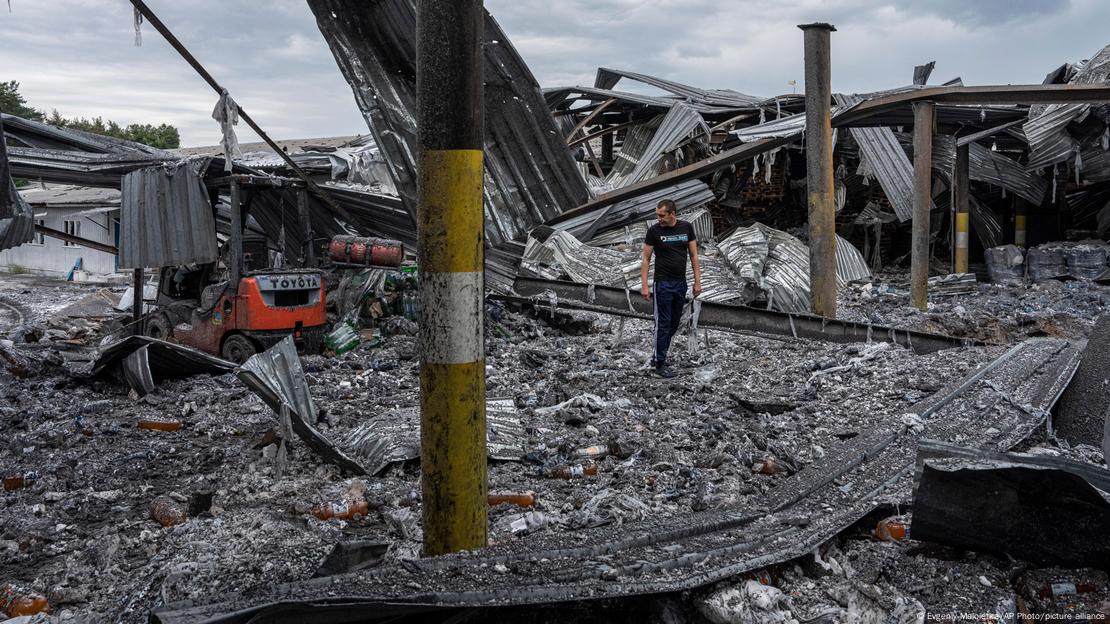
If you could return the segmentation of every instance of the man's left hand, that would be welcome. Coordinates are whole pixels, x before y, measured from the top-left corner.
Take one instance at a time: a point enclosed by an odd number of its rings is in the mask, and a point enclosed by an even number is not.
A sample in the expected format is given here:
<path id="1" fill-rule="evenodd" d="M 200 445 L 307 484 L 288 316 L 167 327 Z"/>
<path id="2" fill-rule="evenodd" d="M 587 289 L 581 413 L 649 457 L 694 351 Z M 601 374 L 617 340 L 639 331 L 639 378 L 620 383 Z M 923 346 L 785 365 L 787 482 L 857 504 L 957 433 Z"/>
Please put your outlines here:
<path id="1" fill-rule="evenodd" d="M 699 297 L 702 291 L 702 288 L 700 283 L 696 281 L 693 287 L 693 292 L 694 298 L 695 298 Z"/>

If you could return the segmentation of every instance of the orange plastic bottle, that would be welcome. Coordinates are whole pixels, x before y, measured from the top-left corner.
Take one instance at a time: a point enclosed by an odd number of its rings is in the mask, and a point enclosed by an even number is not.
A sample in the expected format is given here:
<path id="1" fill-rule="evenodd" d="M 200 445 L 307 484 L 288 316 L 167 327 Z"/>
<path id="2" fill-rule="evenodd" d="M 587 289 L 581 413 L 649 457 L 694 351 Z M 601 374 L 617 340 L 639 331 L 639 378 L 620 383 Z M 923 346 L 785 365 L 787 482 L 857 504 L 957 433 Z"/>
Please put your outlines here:
<path id="1" fill-rule="evenodd" d="M 535 492 L 528 491 L 521 493 L 491 493 L 487 495 L 487 504 L 493 506 L 505 503 L 511 504 L 522 507 L 532 507 L 535 503 Z"/>
<path id="2" fill-rule="evenodd" d="M 31 486 L 38 478 L 37 472 L 26 472 L 28 473 L 19 474 L 3 478 L 3 486 L 5 491 L 12 491 Z"/>
<path id="3" fill-rule="evenodd" d="M 315 506 L 311 509 L 311 513 L 320 520 L 326 520 L 334 518 L 349 520 L 357 516 L 366 516 L 368 512 L 368 504 L 366 500 L 357 500 L 357 501 L 338 503 L 323 503 Z"/>
<path id="4" fill-rule="evenodd" d="M 178 430 L 182 428 L 182 422 L 176 419 L 157 417 L 142 417 L 138 422 L 138 428 L 142 429 L 164 431 L 170 432 Z"/>
<path id="5" fill-rule="evenodd" d="M 187 519 L 187 515 L 184 509 L 178 503 L 168 496 L 163 495 L 158 497 L 151 503 L 150 510 L 151 517 L 157 521 L 165 527 L 169 527 L 183 522 Z"/>
<path id="6" fill-rule="evenodd" d="M 45 596 L 37 593 L 26 587 L 10 583 L 0 584 L 0 606 L 7 617 L 15 617 L 40 613 L 48 612 L 49 604 Z"/>
<path id="7" fill-rule="evenodd" d="M 549 477 L 567 480 L 589 476 L 595 476 L 598 472 L 598 465 L 592 462 L 588 462 L 584 464 L 560 466 L 552 470 Z"/>
<path id="8" fill-rule="evenodd" d="M 891 517 L 882 520 L 878 523 L 874 531 L 874 536 L 883 541 L 893 542 L 905 540 L 909 534 L 908 528 L 905 522 L 901 519 L 897 517 Z"/>

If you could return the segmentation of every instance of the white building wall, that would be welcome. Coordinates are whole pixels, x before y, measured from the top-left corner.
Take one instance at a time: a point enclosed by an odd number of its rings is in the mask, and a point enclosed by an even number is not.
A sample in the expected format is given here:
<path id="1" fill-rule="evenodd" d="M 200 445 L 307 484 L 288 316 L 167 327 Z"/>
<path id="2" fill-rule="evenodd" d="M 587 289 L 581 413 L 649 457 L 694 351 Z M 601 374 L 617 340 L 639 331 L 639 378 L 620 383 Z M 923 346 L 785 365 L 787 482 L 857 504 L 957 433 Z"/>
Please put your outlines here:
<path id="1" fill-rule="evenodd" d="M 82 259 L 82 268 L 90 274 L 101 275 L 116 273 L 116 255 L 80 246 L 69 246 L 57 238 L 43 237 L 42 244 L 38 244 L 40 238 L 37 234 L 33 242 L 8 250 L 0 251 L 0 270 L 9 271 L 12 265 L 17 265 L 33 273 L 64 277 L 73 267 L 78 258 Z M 77 220 L 80 224 L 79 237 L 115 246 L 118 211 L 76 217 L 77 209 L 52 208 L 36 211 L 36 221 L 44 220 L 46 227 L 65 232 L 65 220 Z"/>

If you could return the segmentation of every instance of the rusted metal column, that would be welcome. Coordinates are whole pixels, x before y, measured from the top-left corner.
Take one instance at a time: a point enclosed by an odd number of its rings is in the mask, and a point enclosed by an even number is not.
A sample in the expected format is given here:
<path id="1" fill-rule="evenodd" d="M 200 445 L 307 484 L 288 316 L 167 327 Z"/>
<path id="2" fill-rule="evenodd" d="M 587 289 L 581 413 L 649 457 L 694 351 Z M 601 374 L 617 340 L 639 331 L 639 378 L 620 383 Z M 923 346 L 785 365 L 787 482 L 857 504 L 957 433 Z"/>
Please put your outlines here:
<path id="1" fill-rule="evenodd" d="M 422 507 L 425 554 L 432 555 L 484 547 L 487 543 L 487 499 L 484 340 L 482 88 L 481 44 L 484 13 L 481 0 L 419 0 L 417 4 L 417 121 L 419 148 L 419 210 L 418 259 L 420 272 L 421 432 Z"/>
<path id="2" fill-rule="evenodd" d="M 810 251 L 811 308 L 816 315 L 836 318 L 836 256 L 835 201 L 832 154 L 831 115 L 830 33 L 836 28 L 825 23 L 798 25 L 804 32 L 806 122 L 805 143 L 807 158 L 807 184 Z"/>
<path id="3" fill-rule="evenodd" d="M 955 165 L 953 176 L 954 244 L 954 252 L 953 273 L 966 273 L 968 269 L 969 219 L 969 144 L 957 146 Z"/>
<path id="4" fill-rule="evenodd" d="M 927 292 L 930 251 L 929 247 L 932 167 L 932 145 L 934 122 L 934 102 L 913 102 L 914 120 L 913 148 L 914 182 L 911 254 L 911 305 L 922 310 L 927 310 Z"/>
<path id="5" fill-rule="evenodd" d="M 137 268 L 133 270 L 133 303 L 132 307 L 133 323 L 133 331 L 135 335 L 141 335 L 144 333 L 142 320 L 143 310 L 143 292 L 144 272 L 144 268 Z"/>

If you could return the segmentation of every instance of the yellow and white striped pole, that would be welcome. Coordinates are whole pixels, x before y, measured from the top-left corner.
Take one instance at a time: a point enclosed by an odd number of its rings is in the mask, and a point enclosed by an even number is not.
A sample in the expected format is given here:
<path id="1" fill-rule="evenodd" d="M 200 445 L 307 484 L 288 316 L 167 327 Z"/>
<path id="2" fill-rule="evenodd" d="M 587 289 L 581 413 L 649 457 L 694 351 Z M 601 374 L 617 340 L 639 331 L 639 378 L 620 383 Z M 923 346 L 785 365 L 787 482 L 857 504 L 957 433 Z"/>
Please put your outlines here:
<path id="1" fill-rule="evenodd" d="M 953 191 L 953 206 L 955 214 L 954 253 L 953 273 L 968 273 L 969 215 L 969 144 L 957 146 L 955 165 Z"/>
<path id="2" fill-rule="evenodd" d="M 421 439 L 424 551 L 427 556 L 487 546 L 485 383 L 483 327 L 484 316 L 483 187 L 481 47 L 483 16 L 482 0 L 419 0 L 417 7 L 417 93 L 419 153 L 419 221 L 418 260 L 420 269 Z"/>

